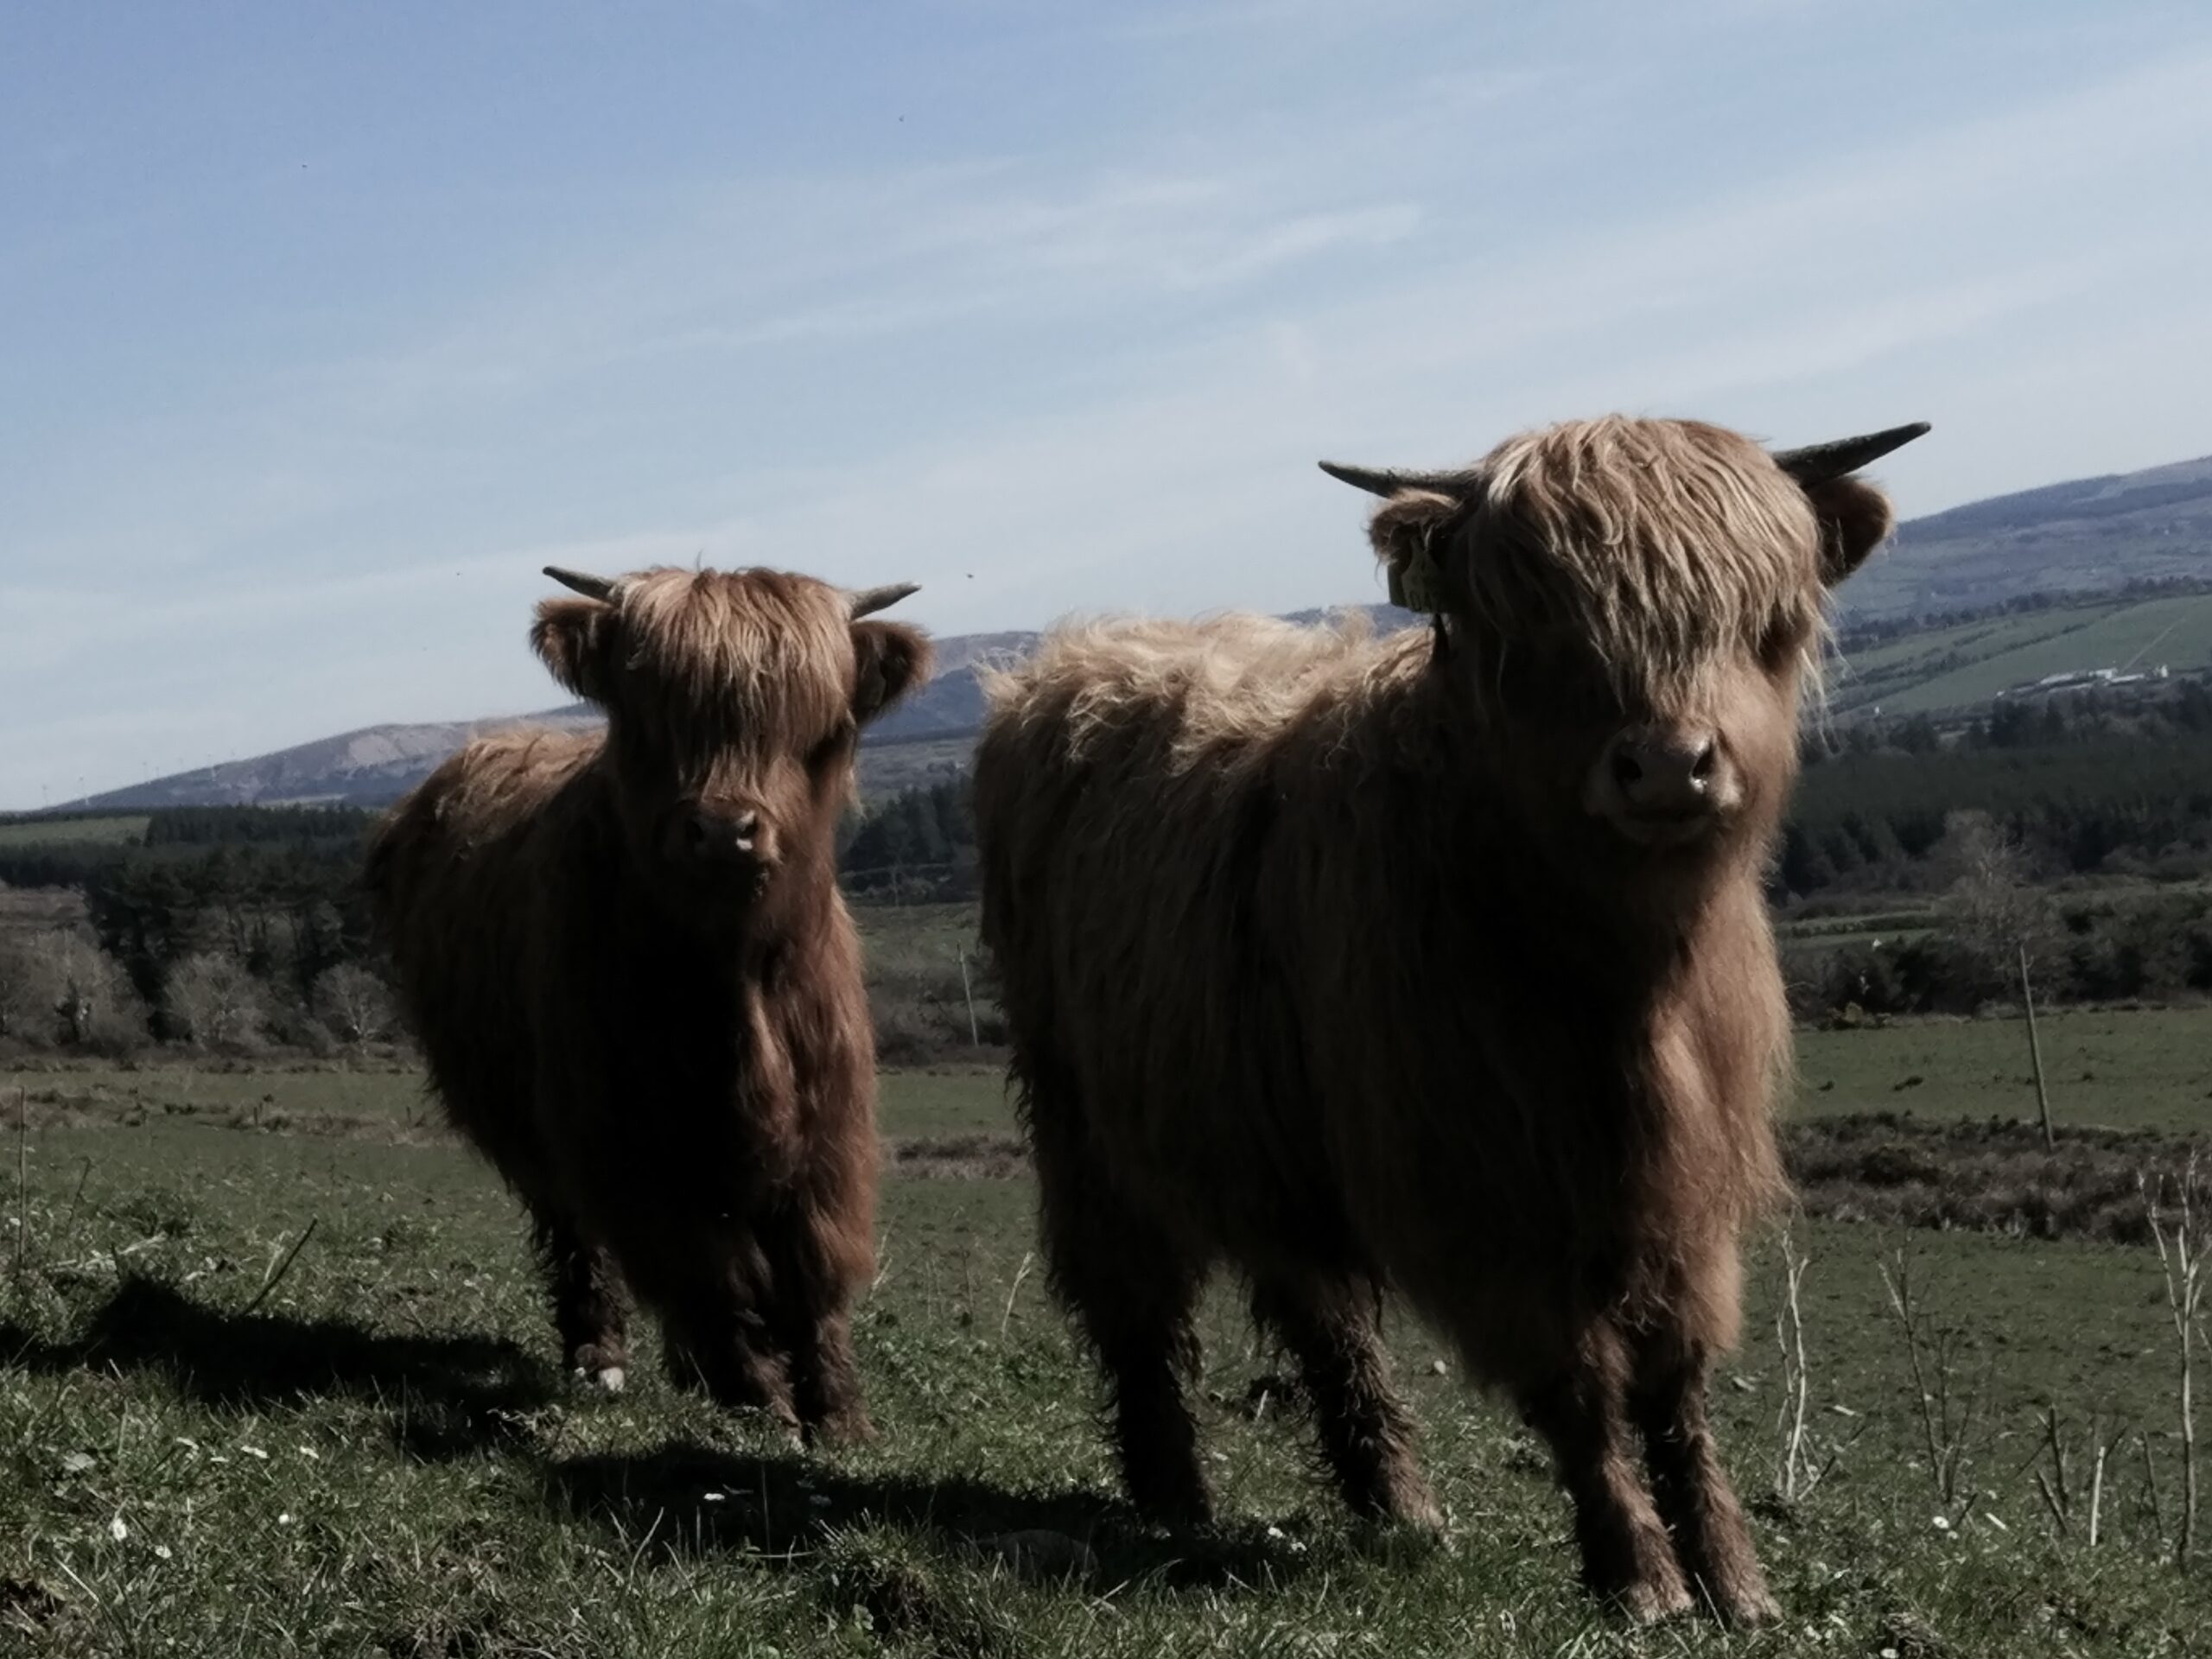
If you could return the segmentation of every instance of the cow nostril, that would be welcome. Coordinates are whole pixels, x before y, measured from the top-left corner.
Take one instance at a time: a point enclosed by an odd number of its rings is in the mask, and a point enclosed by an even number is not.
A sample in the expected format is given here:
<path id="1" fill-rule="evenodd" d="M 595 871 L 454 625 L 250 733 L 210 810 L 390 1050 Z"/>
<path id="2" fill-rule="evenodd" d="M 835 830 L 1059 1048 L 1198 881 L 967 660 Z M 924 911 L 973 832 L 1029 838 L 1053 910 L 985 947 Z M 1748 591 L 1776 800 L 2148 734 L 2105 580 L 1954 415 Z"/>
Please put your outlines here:
<path id="1" fill-rule="evenodd" d="M 1643 781 L 1643 769 L 1633 753 L 1624 747 L 1616 751 L 1611 762 L 1612 775 L 1618 785 L 1624 788 L 1630 787 Z"/>
<path id="2" fill-rule="evenodd" d="M 759 826 L 758 812 L 748 810 L 739 815 L 732 823 L 732 828 L 737 846 L 743 850 L 751 850 Z"/>
<path id="3" fill-rule="evenodd" d="M 687 845 L 695 850 L 703 848 L 709 841 L 709 828 L 703 817 L 695 814 L 685 822 L 684 833 Z"/>
<path id="4" fill-rule="evenodd" d="M 1696 753 L 1689 773 L 1694 781 L 1701 784 L 1710 781 L 1717 765 L 1717 746 L 1708 739 Z"/>

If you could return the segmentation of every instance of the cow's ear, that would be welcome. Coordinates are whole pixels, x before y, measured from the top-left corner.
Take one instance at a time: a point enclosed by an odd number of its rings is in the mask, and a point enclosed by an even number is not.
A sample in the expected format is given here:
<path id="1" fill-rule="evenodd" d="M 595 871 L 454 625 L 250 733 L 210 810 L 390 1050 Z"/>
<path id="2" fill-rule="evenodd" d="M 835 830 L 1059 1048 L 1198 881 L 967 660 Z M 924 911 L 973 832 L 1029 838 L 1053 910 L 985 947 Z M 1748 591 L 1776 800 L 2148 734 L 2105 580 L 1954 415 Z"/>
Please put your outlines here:
<path id="1" fill-rule="evenodd" d="M 1893 512 L 1885 495 L 1878 488 L 1848 475 L 1811 486 L 1806 492 L 1820 525 L 1820 570 L 1824 585 L 1834 588 L 1853 574 L 1890 534 L 1894 525 Z"/>
<path id="2" fill-rule="evenodd" d="M 919 631 L 904 625 L 870 620 L 851 625 L 856 668 L 853 701 L 853 714 L 857 723 L 867 724 L 926 679 L 931 664 L 931 644 Z"/>
<path id="3" fill-rule="evenodd" d="M 1465 504 L 1444 495 L 1421 491 L 1407 491 L 1392 497 L 1374 513 L 1368 530 L 1376 556 L 1384 564 L 1389 600 L 1399 607 L 1433 613 L 1446 607 L 1446 573 L 1443 557 L 1450 528 L 1466 511 Z"/>
<path id="4" fill-rule="evenodd" d="M 531 633 L 531 645 L 558 682 L 579 697 L 603 704 L 607 701 L 616 620 L 613 607 L 596 600 L 559 598 L 540 602 Z"/>

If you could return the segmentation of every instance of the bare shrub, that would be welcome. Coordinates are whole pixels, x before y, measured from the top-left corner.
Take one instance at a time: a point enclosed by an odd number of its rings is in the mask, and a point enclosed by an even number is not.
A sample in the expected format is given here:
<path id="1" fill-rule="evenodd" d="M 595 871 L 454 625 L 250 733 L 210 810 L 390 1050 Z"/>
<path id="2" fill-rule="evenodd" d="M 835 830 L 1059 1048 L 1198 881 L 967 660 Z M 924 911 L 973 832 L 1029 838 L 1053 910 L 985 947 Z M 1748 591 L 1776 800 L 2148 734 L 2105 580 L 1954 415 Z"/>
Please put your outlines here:
<path id="1" fill-rule="evenodd" d="M 164 1009 L 173 1033 L 197 1047 L 210 1049 L 246 1049 L 259 1043 L 268 1023 L 267 995 L 259 982 L 235 958 L 221 952 L 203 952 L 183 958 L 170 972 L 165 988 Z"/>
<path id="2" fill-rule="evenodd" d="M 0 936 L 0 1034 L 35 1046 L 61 1045 L 109 1053 L 126 1052 L 144 1039 L 144 1010 L 124 969 L 88 938 L 69 928 L 52 928 L 29 934 Z"/>
<path id="3" fill-rule="evenodd" d="M 32 937 L 13 932 L 0 935 L 0 1037 L 36 1043 L 50 1038 L 52 1006 L 44 965 L 32 946 Z"/>
<path id="4" fill-rule="evenodd" d="M 397 1021 L 396 1008 L 388 987 L 375 973 L 355 963 L 340 963 L 324 971 L 315 982 L 312 998 L 313 1010 L 330 1033 L 346 1045 L 358 1046 L 378 1042 L 390 1036 Z"/>
<path id="5" fill-rule="evenodd" d="M 2049 1459 L 2049 1469 L 2037 1469 L 2033 1480 L 2060 1537 L 2082 1536 L 2088 1547 L 2094 1549 L 2101 1542 L 2103 1501 L 2108 1465 L 2126 1437 L 2126 1427 L 2109 1425 L 2101 1414 L 2092 1414 L 2088 1423 L 2086 1446 L 2075 1440 L 2069 1456 L 2069 1433 L 2056 1405 L 2045 1407 L 2044 1452 Z M 2079 1466 L 2085 1456 L 2089 1460 L 2087 1471 Z"/>
<path id="6" fill-rule="evenodd" d="M 1963 1332 L 1937 1318 L 1922 1301 L 1909 1254 L 1902 1249 L 1879 1268 L 1890 1304 L 1904 1339 L 1930 1475 L 1947 1516 L 1955 1522 L 1974 1497 L 1968 1474 L 1977 1432 L 1982 1427 L 1993 1358 L 1977 1379 L 1967 1371 Z"/>
<path id="7" fill-rule="evenodd" d="M 1943 931 L 1987 963 L 1999 983 L 2011 980 L 2017 952 L 2024 946 L 2032 968 L 2055 957 L 2063 927 L 2050 896 L 2033 883 L 2029 861 L 2020 844 L 1985 811 L 1964 810 L 1950 813 L 1935 855 L 1952 880 L 1937 909 Z"/>

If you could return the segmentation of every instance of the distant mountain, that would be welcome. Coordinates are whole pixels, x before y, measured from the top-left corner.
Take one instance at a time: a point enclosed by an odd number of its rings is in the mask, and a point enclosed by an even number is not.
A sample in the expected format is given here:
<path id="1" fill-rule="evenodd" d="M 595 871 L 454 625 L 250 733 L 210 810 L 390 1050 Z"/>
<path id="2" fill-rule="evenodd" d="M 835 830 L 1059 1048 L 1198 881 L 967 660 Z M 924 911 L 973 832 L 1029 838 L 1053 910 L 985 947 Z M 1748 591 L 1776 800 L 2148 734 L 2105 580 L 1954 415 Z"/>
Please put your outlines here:
<path id="1" fill-rule="evenodd" d="M 319 803 L 373 805 L 393 800 L 474 736 L 524 725 L 581 729 L 597 725 L 601 717 L 587 705 L 577 704 L 528 715 L 467 721 L 379 725 L 314 741 L 258 757 L 200 768 L 87 798 L 72 807 L 133 810 L 184 806 Z"/>
<path id="2" fill-rule="evenodd" d="M 2082 480 L 1980 501 L 1904 524 L 1893 547 L 1856 575 L 1842 593 L 1844 623 L 1934 618 L 2041 595 L 2059 598 L 2113 593 L 2135 582 L 2212 578 L 2212 456 L 2137 473 Z M 588 705 L 574 704 L 540 714 L 499 720 L 373 727 L 267 755 L 166 777 L 72 804 L 93 808 L 325 801 L 372 804 L 393 800 L 462 743 L 479 733 L 524 724 L 590 727 L 599 717 Z M 951 637 L 937 641 L 938 671 L 932 681 L 870 731 L 861 751 L 861 788 L 874 794 L 957 772 L 983 715 L 977 664 L 1022 657 L 1039 636 L 1020 632 Z M 1414 621 L 1410 613 L 1378 606 L 1366 607 L 1384 628 Z M 1312 623 L 1325 613 L 1309 610 L 1289 620 Z M 1898 683 L 1882 687 L 1885 697 L 1906 689 Z"/>
<path id="3" fill-rule="evenodd" d="M 465 742 L 487 733 L 527 726 L 589 730 L 603 718 L 591 704 L 577 702 L 534 714 L 474 721 L 374 726 L 253 758 L 174 774 L 69 803 L 68 810 L 143 810 L 178 806 L 324 803 L 372 806 L 394 801 Z M 984 713 L 978 665 L 1018 660 L 1033 648 L 1039 635 L 1029 631 L 946 637 L 935 641 L 936 669 L 931 681 L 867 732 L 860 756 L 861 787 L 870 795 L 909 786 L 958 772 Z M 1380 627 L 1402 626 L 1417 619 L 1387 605 L 1365 607 Z M 1311 624 L 1328 613 L 1308 610 L 1287 620 Z"/>
<path id="4" fill-rule="evenodd" d="M 1989 607 L 2027 596 L 2078 596 L 2111 592 L 2137 582 L 2212 578 L 2212 456 L 2131 474 L 2085 479 L 1983 500 L 1905 523 L 1888 554 L 1873 561 L 1847 585 L 1840 598 L 1847 620 L 1923 616 Z"/>

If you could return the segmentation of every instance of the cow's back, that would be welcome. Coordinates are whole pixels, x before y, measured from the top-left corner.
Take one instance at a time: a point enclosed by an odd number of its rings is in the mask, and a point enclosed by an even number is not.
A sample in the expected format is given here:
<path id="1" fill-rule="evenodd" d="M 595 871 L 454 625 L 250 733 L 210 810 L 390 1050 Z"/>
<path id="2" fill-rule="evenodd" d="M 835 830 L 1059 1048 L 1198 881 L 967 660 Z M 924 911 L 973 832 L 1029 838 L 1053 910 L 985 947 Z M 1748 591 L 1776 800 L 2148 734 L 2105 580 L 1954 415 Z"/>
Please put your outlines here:
<path id="1" fill-rule="evenodd" d="M 602 746 L 597 736 L 537 732 L 480 738 L 450 757 L 391 810 L 371 840 L 365 880 L 406 1013 L 424 1052 L 433 1086 L 451 1120 L 512 1180 L 532 1185 L 538 1164 L 531 1121 L 535 1052 L 533 976 L 557 969 L 546 957 L 545 906 L 559 902 L 567 866 L 588 853 L 577 841 L 590 833 L 576 797 L 588 791 L 588 769 Z"/>
<path id="2" fill-rule="evenodd" d="M 1406 642 L 1371 643 L 1361 629 L 1302 629 L 1256 618 L 1201 624 L 1141 623 L 1072 630 L 1054 637 L 1024 666 L 995 677 L 975 775 L 985 943 L 997 959 L 1031 1133 L 1077 1135 L 1105 1178 L 1155 1196 L 1160 1211 L 1259 1255 L 1289 1245 L 1332 1263 L 1356 1256 L 1306 1059 L 1297 941 L 1260 897 L 1280 827 L 1283 768 L 1330 741 L 1338 712 L 1370 675 L 1396 671 Z"/>

